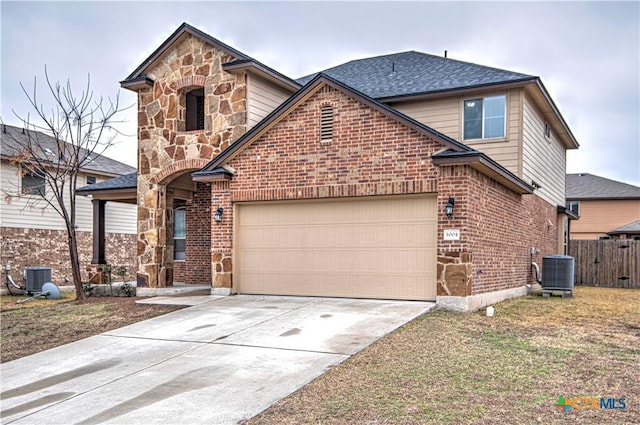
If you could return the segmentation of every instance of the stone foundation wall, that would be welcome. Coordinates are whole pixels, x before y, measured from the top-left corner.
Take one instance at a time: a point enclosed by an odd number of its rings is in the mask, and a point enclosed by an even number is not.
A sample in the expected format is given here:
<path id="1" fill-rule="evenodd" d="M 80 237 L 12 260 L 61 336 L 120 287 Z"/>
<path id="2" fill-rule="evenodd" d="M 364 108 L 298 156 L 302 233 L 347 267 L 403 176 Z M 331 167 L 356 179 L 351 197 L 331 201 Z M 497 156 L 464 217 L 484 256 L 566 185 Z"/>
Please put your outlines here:
<path id="1" fill-rule="evenodd" d="M 3 268 L 7 264 L 11 265 L 11 275 L 16 283 L 22 282 L 22 270 L 26 267 L 40 266 L 52 268 L 52 280 L 59 285 L 64 283 L 64 278 L 72 278 L 69 258 L 66 232 L 62 231 L 35 229 L 7 228 L 2 227 L 0 243 L 0 256 Z M 119 266 L 125 266 L 127 270 L 127 280 L 134 280 L 136 268 L 136 251 L 135 247 L 136 235 L 107 233 L 105 242 L 106 256 L 107 261 L 114 269 Z M 81 274 L 84 281 L 88 281 L 89 277 L 86 269 L 91 265 L 93 240 L 91 232 L 78 232 L 78 246 L 80 257 Z M 112 278 L 119 281 L 120 277 L 114 274 Z"/>

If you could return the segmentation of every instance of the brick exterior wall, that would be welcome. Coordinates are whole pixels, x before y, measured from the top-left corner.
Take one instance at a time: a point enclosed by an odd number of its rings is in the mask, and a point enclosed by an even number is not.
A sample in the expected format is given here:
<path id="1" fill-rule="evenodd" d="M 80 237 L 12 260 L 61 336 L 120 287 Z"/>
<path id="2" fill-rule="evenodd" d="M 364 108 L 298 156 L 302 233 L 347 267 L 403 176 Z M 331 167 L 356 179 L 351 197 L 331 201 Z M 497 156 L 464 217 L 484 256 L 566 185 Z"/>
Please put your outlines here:
<path id="1" fill-rule="evenodd" d="M 231 264 L 233 217 L 231 205 L 235 202 L 292 199 L 308 199 L 436 192 L 439 171 L 428 158 L 437 150 L 442 148 L 441 144 L 344 94 L 325 86 L 229 163 L 235 171 L 231 182 L 212 182 L 212 209 L 223 206 L 225 213 L 221 224 L 212 224 L 212 257 L 216 287 L 229 288 L 232 283 L 232 268 Z M 334 125 L 333 140 L 328 143 L 320 143 L 320 108 L 331 104 L 334 108 Z"/>
<path id="2" fill-rule="evenodd" d="M 211 223 L 212 219 L 211 202 L 211 192 L 210 185 L 201 183 L 197 183 L 197 191 L 193 196 L 192 203 L 186 207 L 186 260 L 184 264 L 184 278 L 183 282 L 189 284 L 211 284 L 212 280 L 211 271 Z"/>
<path id="3" fill-rule="evenodd" d="M 468 166 L 434 166 L 429 157 L 442 147 L 439 143 L 416 131 L 330 87 L 324 86 L 256 141 L 228 163 L 235 171 L 231 182 L 212 182 L 212 211 L 221 205 L 225 210 L 223 223 L 211 225 L 213 274 L 215 287 L 228 288 L 232 286 L 233 215 L 232 206 L 235 202 L 328 198 L 423 193 L 438 193 L 438 295 L 465 296 L 521 286 L 531 281 L 529 270 L 529 249 L 534 246 L 541 252 L 533 259 L 540 262 L 542 255 L 556 254 L 557 235 L 556 208 L 534 195 L 519 195 Z M 330 104 L 334 109 L 334 129 L 332 142 L 320 142 L 320 108 Z M 443 231 L 450 228 L 461 229 L 460 241 L 443 241 Z M 444 207 L 449 197 L 455 198 L 455 212 L 452 218 L 445 217 Z"/>
<path id="4" fill-rule="evenodd" d="M 174 282 L 177 282 L 186 283 L 186 261 L 174 261 L 173 266 L 173 274 Z"/>
<path id="5" fill-rule="evenodd" d="M 438 241 L 438 295 L 466 296 L 518 287 L 534 281 L 530 272 L 530 248 L 534 247 L 538 252 L 532 259 L 541 265 L 542 256 L 557 254 L 557 215 L 556 208 L 535 195 L 520 195 L 468 166 L 442 166 L 439 187 L 439 200 L 440 216 Z M 461 237 L 460 241 L 444 241 L 443 236 L 444 229 L 460 229 Z M 455 198 L 454 214 L 450 219 L 441 213 L 449 197 Z"/>
<path id="6" fill-rule="evenodd" d="M 65 276 L 71 279 L 71 271 L 70 267 L 66 232 L 62 231 L 35 229 L 6 228 L 2 227 L 2 233 L 0 254 L 2 265 L 10 264 L 12 268 L 11 275 L 17 283 L 22 281 L 22 271 L 25 267 L 40 266 L 52 268 L 52 280 L 59 285 L 63 284 Z M 127 267 L 127 280 L 135 279 L 136 265 L 136 235 L 107 233 L 105 242 L 106 258 L 112 268 L 123 266 Z M 91 265 L 93 240 L 91 232 L 78 232 L 81 273 L 83 280 L 88 281 L 89 277 L 86 268 Z M 119 276 L 113 274 L 113 279 L 120 280 Z"/>
<path id="7" fill-rule="evenodd" d="M 211 219 L 211 257 L 213 276 L 213 286 L 219 288 L 231 288 L 232 282 L 232 252 L 233 230 L 233 208 L 231 200 L 230 182 L 225 181 L 211 183 L 211 199 L 212 213 L 216 211 L 221 206 L 224 211 L 220 224 Z"/>

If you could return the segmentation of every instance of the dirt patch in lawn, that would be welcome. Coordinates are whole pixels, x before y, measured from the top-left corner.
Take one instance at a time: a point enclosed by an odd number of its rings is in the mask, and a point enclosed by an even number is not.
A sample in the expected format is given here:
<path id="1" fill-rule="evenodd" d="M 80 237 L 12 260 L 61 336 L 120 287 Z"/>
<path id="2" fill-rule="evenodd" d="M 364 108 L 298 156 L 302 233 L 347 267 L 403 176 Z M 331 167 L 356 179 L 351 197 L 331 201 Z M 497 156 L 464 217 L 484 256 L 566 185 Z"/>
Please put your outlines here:
<path id="1" fill-rule="evenodd" d="M 345 362 L 246 423 L 255 425 L 272 424 L 518 424 L 556 423 L 607 424 L 640 423 L 640 290 L 578 287 L 572 299 L 525 297 L 497 304 L 495 317 L 487 317 L 484 311 L 468 314 L 439 311 L 418 318 Z M 626 398 L 624 410 L 571 410 L 566 414 L 555 405 L 560 395 L 566 398 L 585 397 Z"/>
<path id="2" fill-rule="evenodd" d="M 0 362 L 6 362 L 104 332 L 176 310 L 181 307 L 169 306 L 143 305 L 135 304 L 136 298 L 116 297 L 90 297 L 81 304 L 75 303 L 75 294 L 63 293 L 62 300 L 33 300 L 19 305 L 16 301 L 27 297 L 0 296 Z"/>

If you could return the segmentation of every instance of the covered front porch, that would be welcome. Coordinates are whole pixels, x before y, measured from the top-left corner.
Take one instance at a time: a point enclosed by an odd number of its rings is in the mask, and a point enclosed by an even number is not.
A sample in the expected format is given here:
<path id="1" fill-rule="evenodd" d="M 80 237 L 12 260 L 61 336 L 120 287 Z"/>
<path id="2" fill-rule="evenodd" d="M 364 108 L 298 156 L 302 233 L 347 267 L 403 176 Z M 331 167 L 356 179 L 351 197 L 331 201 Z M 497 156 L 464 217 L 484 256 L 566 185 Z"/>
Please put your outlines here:
<path id="1" fill-rule="evenodd" d="M 106 206 L 110 201 L 138 205 L 137 224 L 138 233 L 136 275 L 137 295 L 169 295 L 195 289 L 211 288 L 210 233 L 210 185 L 193 182 L 189 173 L 176 174 L 169 177 L 149 191 L 138 191 L 138 176 L 136 172 L 123 176 L 77 189 L 77 194 L 92 197 L 93 213 L 93 251 L 90 270 L 94 283 L 102 283 L 107 280 L 105 274 L 110 268 L 109 255 L 107 251 L 105 222 Z M 148 197 L 149 193 L 157 194 L 156 208 L 152 212 L 147 208 L 140 208 L 139 197 Z M 148 261 L 143 259 L 150 255 L 158 272 L 158 276 L 148 276 L 141 273 L 142 269 L 149 269 Z M 151 237 L 147 231 L 151 225 L 155 238 Z"/>

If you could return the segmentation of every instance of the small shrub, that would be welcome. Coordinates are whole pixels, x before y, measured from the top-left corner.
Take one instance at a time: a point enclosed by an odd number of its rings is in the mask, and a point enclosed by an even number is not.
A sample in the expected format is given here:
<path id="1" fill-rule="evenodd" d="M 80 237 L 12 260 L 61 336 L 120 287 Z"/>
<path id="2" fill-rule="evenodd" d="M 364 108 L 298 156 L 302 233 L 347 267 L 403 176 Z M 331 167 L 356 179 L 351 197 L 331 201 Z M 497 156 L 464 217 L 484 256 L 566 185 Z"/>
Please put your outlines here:
<path id="1" fill-rule="evenodd" d="M 127 297 L 131 297 L 135 295 L 135 288 L 130 284 L 126 282 L 124 282 L 120 287 L 119 289 L 120 293 Z"/>
<path id="2" fill-rule="evenodd" d="M 93 294 L 93 290 L 96 289 L 88 282 L 86 282 L 82 284 L 83 288 L 83 290 L 86 296 L 89 297 Z"/>
<path id="3" fill-rule="evenodd" d="M 120 277 L 124 284 L 126 282 L 127 270 L 128 269 L 124 266 L 120 266 L 116 268 L 116 274 Z"/>

